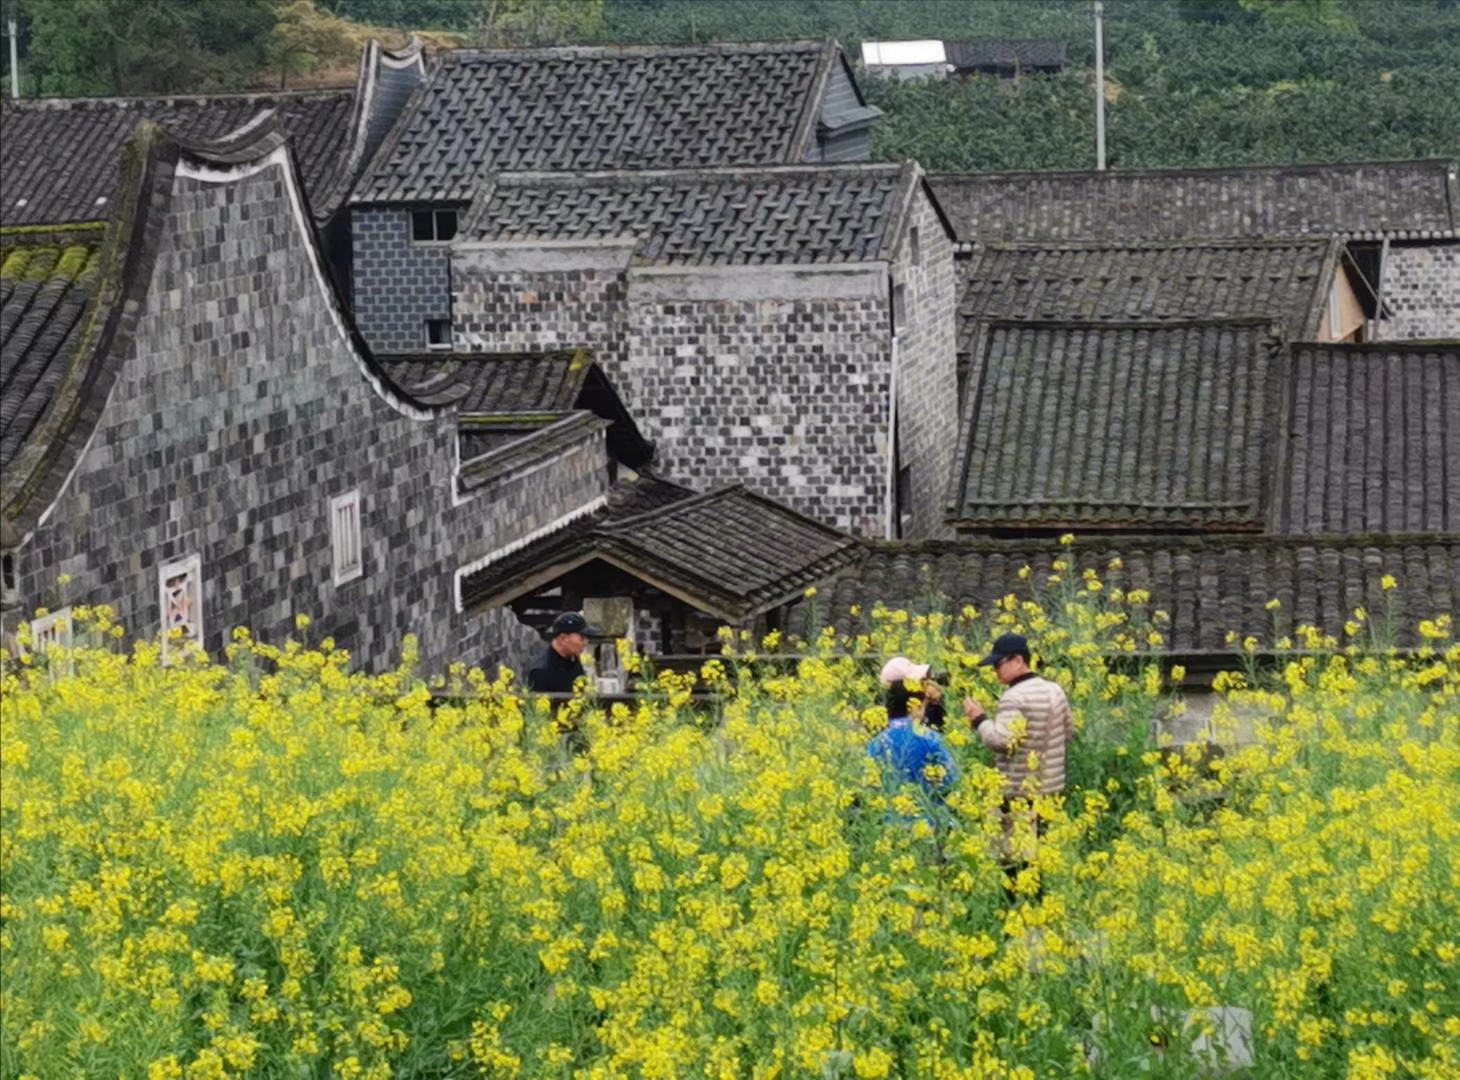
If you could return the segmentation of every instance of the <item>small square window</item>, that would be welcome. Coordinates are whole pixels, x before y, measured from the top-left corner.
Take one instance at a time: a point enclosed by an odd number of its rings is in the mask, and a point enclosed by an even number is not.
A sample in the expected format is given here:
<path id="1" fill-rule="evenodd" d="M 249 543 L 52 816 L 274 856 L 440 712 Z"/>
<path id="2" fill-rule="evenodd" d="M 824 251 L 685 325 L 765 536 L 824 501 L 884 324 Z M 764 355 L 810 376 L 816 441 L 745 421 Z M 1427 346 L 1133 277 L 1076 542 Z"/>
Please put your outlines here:
<path id="1" fill-rule="evenodd" d="M 431 349 L 450 349 L 452 344 L 451 320 L 444 318 L 425 320 L 427 347 Z"/>
<path id="2" fill-rule="evenodd" d="M 339 586 L 362 576 L 363 567 L 360 493 L 357 489 L 331 500 L 331 526 L 334 584 Z"/>
<path id="3" fill-rule="evenodd" d="M 458 231 L 458 215 L 456 210 L 424 210 L 411 213 L 412 239 L 417 242 L 444 242 L 452 240 Z"/>
<path id="4" fill-rule="evenodd" d="M 159 595 L 161 618 L 162 662 L 166 665 L 190 643 L 201 649 L 204 641 L 201 566 L 200 556 L 194 555 L 163 566 L 159 570 Z"/>

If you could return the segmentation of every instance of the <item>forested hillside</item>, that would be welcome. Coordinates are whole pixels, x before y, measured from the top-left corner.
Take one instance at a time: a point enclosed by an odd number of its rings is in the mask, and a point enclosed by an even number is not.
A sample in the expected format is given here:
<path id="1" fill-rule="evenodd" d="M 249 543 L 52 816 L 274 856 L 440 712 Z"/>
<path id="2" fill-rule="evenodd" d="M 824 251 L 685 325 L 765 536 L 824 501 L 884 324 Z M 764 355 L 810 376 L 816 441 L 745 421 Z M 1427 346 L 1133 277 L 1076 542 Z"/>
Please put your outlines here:
<path id="1" fill-rule="evenodd" d="M 1188 165 L 1442 156 L 1460 160 L 1460 4 L 1455 0 L 1105 0 L 1108 151 L 1111 166 Z M 934 170 L 1090 167 L 1094 162 L 1094 15 L 1088 0 L 326 0 L 312 0 L 322 16 L 385 27 L 454 32 L 461 41 L 518 44 L 582 41 L 670 42 L 832 36 L 855 58 L 864 39 L 1048 37 L 1065 41 L 1072 67 L 1064 76 L 1022 78 L 1016 86 L 990 78 L 899 83 L 863 77 L 866 95 L 888 113 L 874 144 L 882 158 L 912 157 Z M 299 13 L 311 0 L 213 0 L 205 30 L 227 62 L 198 64 L 195 87 L 175 71 L 160 85 L 126 83 L 114 49 L 87 48 L 79 32 L 67 37 L 61 11 L 87 9 L 89 36 L 106 41 L 109 12 L 137 12 L 130 0 L 0 0 L 24 14 L 21 40 L 34 84 L 44 94 L 215 88 L 271 80 L 289 30 L 274 30 L 274 48 L 260 52 L 217 42 L 235 27 L 256 35 L 263 7 L 307 25 Z M 160 54 L 185 55 L 172 33 Z M 153 0 L 151 10 L 163 10 L 190 0 Z M 249 13 L 249 20 L 227 18 L 230 6 Z"/>

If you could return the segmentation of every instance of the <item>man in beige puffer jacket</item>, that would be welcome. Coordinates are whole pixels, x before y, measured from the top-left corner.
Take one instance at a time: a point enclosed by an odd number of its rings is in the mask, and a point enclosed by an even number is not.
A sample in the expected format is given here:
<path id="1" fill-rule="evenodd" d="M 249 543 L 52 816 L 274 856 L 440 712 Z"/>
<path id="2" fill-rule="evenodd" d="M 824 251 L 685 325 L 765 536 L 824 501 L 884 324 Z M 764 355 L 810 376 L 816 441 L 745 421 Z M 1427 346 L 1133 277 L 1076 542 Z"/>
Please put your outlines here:
<path id="1" fill-rule="evenodd" d="M 1028 642 L 1022 635 L 1007 633 L 999 637 L 981 665 L 993 667 L 1000 682 L 1006 686 L 992 717 L 973 696 L 964 701 L 965 714 L 982 741 L 995 751 L 996 764 L 1005 779 L 1006 808 L 1008 799 L 1063 793 L 1065 785 L 1066 744 L 1074 732 L 1071 708 L 1062 687 L 1032 671 Z"/>

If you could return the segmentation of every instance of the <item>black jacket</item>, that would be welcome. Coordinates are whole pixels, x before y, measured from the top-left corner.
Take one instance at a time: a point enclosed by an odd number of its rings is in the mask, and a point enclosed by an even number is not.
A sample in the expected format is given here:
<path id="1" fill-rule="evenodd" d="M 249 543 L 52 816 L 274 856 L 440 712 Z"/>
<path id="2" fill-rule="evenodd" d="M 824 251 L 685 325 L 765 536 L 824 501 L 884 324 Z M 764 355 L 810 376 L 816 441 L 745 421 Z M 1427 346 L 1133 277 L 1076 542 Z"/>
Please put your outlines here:
<path id="1" fill-rule="evenodd" d="M 541 693 L 571 693 L 574 688 L 574 682 L 586 673 L 579 657 L 563 657 L 549 644 L 527 671 L 527 684 L 530 690 Z"/>

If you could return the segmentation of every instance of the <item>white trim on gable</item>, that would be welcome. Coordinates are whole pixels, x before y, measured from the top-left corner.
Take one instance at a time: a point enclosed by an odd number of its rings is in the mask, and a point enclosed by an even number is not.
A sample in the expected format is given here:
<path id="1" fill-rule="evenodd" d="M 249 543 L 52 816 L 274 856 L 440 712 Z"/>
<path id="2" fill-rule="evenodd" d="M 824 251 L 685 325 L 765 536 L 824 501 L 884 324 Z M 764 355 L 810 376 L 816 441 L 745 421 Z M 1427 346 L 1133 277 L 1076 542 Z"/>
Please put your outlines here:
<path id="1" fill-rule="evenodd" d="M 607 504 L 607 495 L 600 495 L 544 526 L 481 557 L 457 569 L 454 574 L 453 587 L 453 599 L 456 612 L 460 613 L 464 610 L 462 596 L 462 583 L 464 578 L 496 562 L 598 510 Z"/>

